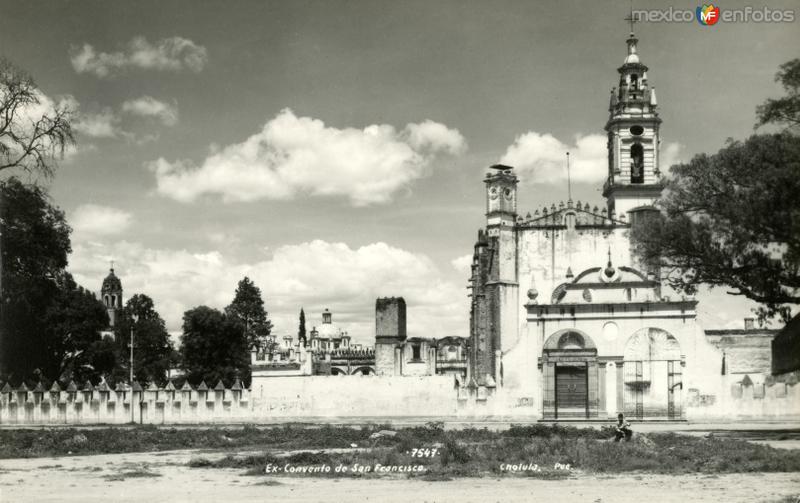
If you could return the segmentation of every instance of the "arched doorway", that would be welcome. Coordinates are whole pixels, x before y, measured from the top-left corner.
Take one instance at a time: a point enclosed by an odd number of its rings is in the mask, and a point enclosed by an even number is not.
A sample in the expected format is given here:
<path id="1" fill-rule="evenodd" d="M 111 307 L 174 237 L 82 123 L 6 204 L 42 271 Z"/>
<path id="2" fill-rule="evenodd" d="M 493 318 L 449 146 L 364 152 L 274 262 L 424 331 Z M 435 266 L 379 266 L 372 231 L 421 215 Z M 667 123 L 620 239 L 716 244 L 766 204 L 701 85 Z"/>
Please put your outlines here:
<path id="1" fill-rule="evenodd" d="M 597 349 L 590 337 L 584 333 L 574 329 L 560 330 L 551 335 L 544 344 L 542 359 L 543 381 L 543 419 L 586 419 L 598 416 L 597 379 L 598 374 L 597 363 Z"/>
<path id="2" fill-rule="evenodd" d="M 627 341 L 624 352 L 623 370 L 624 380 L 624 408 L 626 415 L 639 419 L 660 419 L 679 420 L 683 418 L 682 383 L 682 360 L 680 346 L 676 338 L 664 330 L 650 327 L 638 330 Z"/>

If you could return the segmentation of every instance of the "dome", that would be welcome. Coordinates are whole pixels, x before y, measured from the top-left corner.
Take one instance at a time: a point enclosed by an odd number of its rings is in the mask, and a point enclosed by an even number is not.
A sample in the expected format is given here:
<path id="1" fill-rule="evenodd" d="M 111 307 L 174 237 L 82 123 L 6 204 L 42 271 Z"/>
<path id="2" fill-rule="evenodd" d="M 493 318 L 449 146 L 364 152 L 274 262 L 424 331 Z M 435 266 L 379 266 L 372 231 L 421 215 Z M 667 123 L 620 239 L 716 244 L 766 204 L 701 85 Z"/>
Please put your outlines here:
<path id="1" fill-rule="evenodd" d="M 624 63 L 625 64 L 636 64 L 640 63 L 640 60 L 637 54 L 633 53 L 635 54 L 630 54 L 625 58 Z"/>
<path id="2" fill-rule="evenodd" d="M 113 292 L 122 290 L 121 281 L 114 273 L 113 267 L 107 277 L 103 280 L 102 287 L 102 292 Z"/>
<path id="3" fill-rule="evenodd" d="M 341 337 L 341 330 L 335 325 L 331 323 L 323 323 L 318 329 L 318 337 L 331 339 Z"/>

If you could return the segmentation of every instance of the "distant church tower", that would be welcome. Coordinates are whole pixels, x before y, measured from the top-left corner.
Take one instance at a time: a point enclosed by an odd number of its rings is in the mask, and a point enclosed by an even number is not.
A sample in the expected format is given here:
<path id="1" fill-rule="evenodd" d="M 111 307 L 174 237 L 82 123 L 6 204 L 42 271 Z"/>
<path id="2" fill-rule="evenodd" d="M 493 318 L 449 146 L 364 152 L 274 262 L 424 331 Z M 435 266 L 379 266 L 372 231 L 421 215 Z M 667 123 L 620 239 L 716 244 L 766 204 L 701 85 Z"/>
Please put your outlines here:
<path id="1" fill-rule="evenodd" d="M 109 274 L 103 281 L 101 291 L 101 298 L 107 310 L 109 318 L 109 327 L 114 328 L 117 317 L 118 311 L 122 309 L 123 305 L 123 292 L 120 279 L 115 275 L 113 265 L 111 266 Z"/>
<path id="2" fill-rule="evenodd" d="M 612 89 L 609 107 L 609 119 L 605 127 L 608 135 L 608 176 L 602 195 L 607 198 L 609 215 L 615 213 L 619 216 L 641 207 L 651 207 L 660 196 L 662 188 L 659 158 L 660 128 L 661 120 L 658 116 L 655 88 L 649 86 L 647 73 L 648 69 L 640 60 L 637 50 L 637 41 L 632 30 L 627 42 L 627 56 L 618 71 L 620 75 L 619 88 Z"/>

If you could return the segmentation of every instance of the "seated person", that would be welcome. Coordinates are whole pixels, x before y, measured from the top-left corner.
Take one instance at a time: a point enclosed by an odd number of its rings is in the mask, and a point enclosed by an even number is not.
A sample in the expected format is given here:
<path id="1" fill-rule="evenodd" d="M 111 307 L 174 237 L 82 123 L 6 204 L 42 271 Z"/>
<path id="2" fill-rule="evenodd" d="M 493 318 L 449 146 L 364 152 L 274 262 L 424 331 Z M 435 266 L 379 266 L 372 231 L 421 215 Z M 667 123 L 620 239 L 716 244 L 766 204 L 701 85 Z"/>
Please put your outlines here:
<path id="1" fill-rule="evenodd" d="M 632 431 L 630 422 L 624 420 L 624 416 L 621 412 L 618 416 L 618 424 L 616 425 L 615 438 L 614 442 L 619 442 L 623 437 L 626 441 L 630 441 L 632 437 L 633 432 Z"/>

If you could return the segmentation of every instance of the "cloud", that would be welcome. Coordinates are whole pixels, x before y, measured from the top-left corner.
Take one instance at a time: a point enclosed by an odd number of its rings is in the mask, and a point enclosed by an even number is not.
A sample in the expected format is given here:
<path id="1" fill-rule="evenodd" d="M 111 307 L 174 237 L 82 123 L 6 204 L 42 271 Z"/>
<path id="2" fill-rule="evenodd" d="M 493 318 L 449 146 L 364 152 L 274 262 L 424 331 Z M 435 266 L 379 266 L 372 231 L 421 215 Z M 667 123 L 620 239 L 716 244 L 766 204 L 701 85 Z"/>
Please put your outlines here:
<path id="1" fill-rule="evenodd" d="M 451 260 L 451 264 L 454 269 L 467 277 L 469 277 L 471 273 L 471 267 L 473 260 L 473 254 L 467 254 Z"/>
<path id="2" fill-rule="evenodd" d="M 116 138 L 120 133 L 119 127 L 120 119 L 110 108 L 104 108 L 100 113 L 79 113 L 72 127 L 78 132 L 90 137 L 99 138 Z"/>
<path id="3" fill-rule="evenodd" d="M 168 161 L 160 158 L 146 165 L 156 176 L 158 193 L 182 202 L 190 202 L 205 194 L 218 194 L 227 202 L 243 202 L 264 199 L 292 199 L 299 193 L 323 197 L 347 197 L 354 206 L 388 203 L 399 192 L 409 187 L 413 181 L 426 176 L 430 164 L 436 154 L 464 152 L 467 143 L 458 131 L 431 121 L 408 125 L 400 132 L 390 125 L 371 125 L 361 129 L 349 128 L 339 129 L 327 126 L 320 120 L 308 117 L 297 117 L 290 109 L 285 109 L 265 124 L 262 130 L 239 143 L 215 150 L 198 166 L 187 160 Z"/>
<path id="4" fill-rule="evenodd" d="M 145 117 L 154 117 L 159 119 L 164 125 L 173 126 L 178 123 L 178 110 L 176 104 L 170 104 L 156 99 L 150 96 L 143 96 L 133 100 L 125 101 L 122 105 L 122 111 L 134 115 Z"/>
<path id="5" fill-rule="evenodd" d="M 132 221 L 132 217 L 130 213 L 124 211 L 116 208 L 91 204 L 85 204 L 78 207 L 74 212 L 70 219 L 70 223 L 76 233 L 86 234 L 92 236 L 103 236 L 120 234 L 127 230 Z"/>
<path id="6" fill-rule="evenodd" d="M 522 179 L 530 183 L 557 184 L 565 182 L 567 178 L 566 161 L 566 153 L 570 152 L 570 175 L 573 182 L 580 183 L 598 183 L 607 179 L 608 169 L 607 136 L 598 134 L 581 135 L 576 133 L 573 145 L 565 144 L 548 133 L 542 134 L 531 131 L 517 137 L 513 144 L 509 146 L 499 162 L 515 167 Z M 670 162 L 674 162 L 680 150 L 680 145 L 671 142 L 661 148 L 662 169 L 664 173 Z"/>
<path id="7" fill-rule="evenodd" d="M 418 124 L 407 124 L 408 138 L 408 143 L 416 150 L 422 150 L 429 149 L 435 151 L 439 150 L 444 151 L 452 155 L 458 155 L 464 153 L 467 148 L 466 142 L 462 135 L 456 130 L 447 128 L 445 125 L 428 120 Z"/>
<path id="8" fill-rule="evenodd" d="M 159 40 L 151 44 L 144 36 L 136 36 L 128 43 L 124 50 L 110 53 L 96 51 L 92 45 L 85 43 L 81 47 L 74 46 L 70 52 L 71 63 L 77 73 L 89 73 L 101 78 L 109 77 L 128 69 L 135 68 L 178 72 L 184 69 L 199 73 L 204 67 L 207 61 L 207 52 L 206 48 L 188 39 L 176 36 Z"/>
<path id="9" fill-rule="evenodd" d="M 75 244 L 69 267 L 79 283 L 91 289 L 98 289 L 107 272 L 107 261 L 114 258 L 127 298 L 136 293 L 144 293 L 152 297 L 170 330 L 180 330 L 183 312 L 198 305 L 222 308 L 230 303 L 238 281 L 246 274 L 260 287 L 277 334 L 296 334 L 299 309 L 304 307 L 308 316 L 307 328 L 318 325 L 321 311 L 329 307 L 334 313 L 334 321 L 362 343 L 373 343 L 375 298 L 383 296 L 403 296 L 408 304 L 409 332 L 417 336 L 438 337 L 449 335 L 466 335 L 468 316 L 468 301 L 464 289 L 448 281 L 428 257 L 379 242 L 356 248 L 340 243 L 317 240 L 278 247 L 270 258 L 249 263 L 236 262 L 218 250 L 191 251 L 147 248 L 139 243 L 120 241 L 109 245 L 83 240 Z"/>

